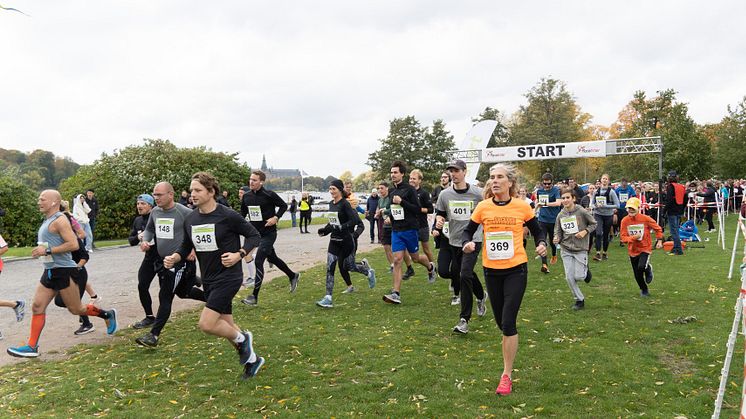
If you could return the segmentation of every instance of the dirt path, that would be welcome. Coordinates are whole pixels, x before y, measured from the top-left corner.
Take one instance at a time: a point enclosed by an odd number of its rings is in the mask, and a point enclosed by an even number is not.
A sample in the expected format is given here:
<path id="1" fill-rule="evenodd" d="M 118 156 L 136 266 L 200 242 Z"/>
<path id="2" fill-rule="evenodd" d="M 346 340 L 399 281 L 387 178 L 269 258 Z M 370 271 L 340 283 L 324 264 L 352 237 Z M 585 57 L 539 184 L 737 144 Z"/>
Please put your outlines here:
<path id="1" fill-rule="evenodd" d="M 117 308 L 119 327 L 125 328 L 144 317 L 137 291 L 137 272 L 142 259 L 142 254 L 137 247 L 127 247 L 98 250 L 92 253 L 88 268 L 90 280 L 96 291 L 103 299 L 102 306 Z M 30 302 L 42 271 L 41 262 L 34 259 L 26 260 L 6 261 L 0 279 L 0 299 L 26 299 L 28 305 L 26 318 L 20 323 L 16 323 L 12 310 L 3 307 L 0 311 L 0 326 L 5 339 L 0 342 L 0 366 L 21 361 L 6 354 L 4 349 L 27 340 L 30 326 Z M 53 359 L 66 356 L 64 350 L 80 343 L 102 343 L 108 340 L 103 322 L 99 319 L 91 319 L 97 329 L 88 335 L 76 336 L 72 332 L 79 327 L 77 317 L 70 315 L 68 311 L 52 305 L 47 310 L 46 324 L 40 340 L 41 359 Z M 297 229 L 278 230 L 278 237 L 275 247 L 278 255 L 294 270 L 303 270 L 326 261 L 327 238 L 321 238 L 316 234 L 299 234 Z M 197 306 L 197 302 L 175 298 L 174 303 L 174 312 Z M 369 244 L 367 230 L 360 239 L 360 252 L 372 250 L 381 246 Z M 273 267 L 265 272 L 268 280 L 285 274 Z M 156 311 L 158 287 L 156 278 L 150 289 Z M 315 232 L 319 226 L 312 226 L 310 231 Z"/>

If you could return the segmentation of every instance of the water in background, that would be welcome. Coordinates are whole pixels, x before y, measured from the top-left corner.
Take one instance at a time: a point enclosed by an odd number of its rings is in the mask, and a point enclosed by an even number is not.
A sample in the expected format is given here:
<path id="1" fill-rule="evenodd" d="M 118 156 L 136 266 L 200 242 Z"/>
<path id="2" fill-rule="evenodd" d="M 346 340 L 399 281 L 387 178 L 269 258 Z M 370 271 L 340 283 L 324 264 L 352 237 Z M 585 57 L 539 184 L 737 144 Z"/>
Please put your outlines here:
<path id="1" fill-rule="evenodd" d="M 316 217 L 321 215 L 321 213 L 328 211 L 328 204 L 331 200 L 331 194 L 327 191 L 322 192 L 318 191 L 308 191 L 314 198 L 314 203 L 312 207 L 312 216 Z M 299 202 L 302 195 L 302 193 L 298 191 L 275 191 L 282 199 L 289 204 L 293 195 Z M 364 208 L 369 195 L 365 193 L 354 192 L 359 199 L 359 205 Z M 281 218 L 283 220 L 291 220 L 290 212 L 286 212 Z M 300 212 L 296 212 L 296 216 L 298 216 Z"/>

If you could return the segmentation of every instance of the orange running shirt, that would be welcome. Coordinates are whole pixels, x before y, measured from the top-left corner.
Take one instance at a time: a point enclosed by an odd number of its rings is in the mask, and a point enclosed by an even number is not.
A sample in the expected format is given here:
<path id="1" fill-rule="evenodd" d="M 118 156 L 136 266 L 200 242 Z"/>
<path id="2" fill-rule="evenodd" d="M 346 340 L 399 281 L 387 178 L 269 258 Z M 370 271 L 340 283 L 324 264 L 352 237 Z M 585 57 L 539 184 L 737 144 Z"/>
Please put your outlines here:
<path id="1" fill-rule="evenodd" d="M 494 269 L 508 269 L 527 262 L 527 256 L 523 244 L 523 224 L 535 217 L 532 208 L 523 200 L 513 199 L 505 205 L 500 206 L 494 203 L 490 198 L 479 203 L 472 214 L 471 220 L 483 226 L 484 238 L 482 253 L 483 266 Z"/>

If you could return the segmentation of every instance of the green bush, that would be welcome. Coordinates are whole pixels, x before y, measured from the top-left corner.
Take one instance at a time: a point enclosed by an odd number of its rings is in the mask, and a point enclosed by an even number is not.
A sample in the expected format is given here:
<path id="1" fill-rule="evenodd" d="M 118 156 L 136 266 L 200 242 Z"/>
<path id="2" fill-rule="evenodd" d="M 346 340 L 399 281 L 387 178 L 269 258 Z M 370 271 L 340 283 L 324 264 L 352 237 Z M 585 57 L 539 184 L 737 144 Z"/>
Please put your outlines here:
<path id="1" fill-rule="evenodd" d="M 13 176 L 14 171 L 4 171 L 0 176 L 0 207 L 6 211 L 6 215 L 0 218 L 0 233 L 11 247 L 20 246 L 31 246 L 37 243 L 37 230 L 42 219 L 36 204 L 38 196 L 35 191 L 23 184 L 18 177 Z"/>
<path id="2" fill-rule="evenodd" d="M 135 205 L 137 196 L 143 193 L 151 193 L 154 185 L 160 181 L 169 181 L 176 191 L 175 198 L 178 201 L 180 191 L 189 187 L 191 176 L 197 171 L 207 171 L 217 177 L 222 189 L 230 191 L 231 204 L 237 204 L 237 195 L 236 190 L 248 180 L 251 169 L 246 165 L 237 162 L 237 153 L 231 154 L 215 152 L 205 147 L 189 148 L 179 148 L 167 140 L 154 139 L 145 139 L 145 145 L 129 146 L 110 155 L 105 154 L 91 165 L 83 167 L 73 176 L 63 181 L 59 187 L 64 199 L 72 200 L 75 195 L 83 193 L 89 188 L 93 188 L 100 207 L 96 225 L 96 239 L 109 239 L 125 237 L 129 233 L 133 219 L 136 215 Z"/>

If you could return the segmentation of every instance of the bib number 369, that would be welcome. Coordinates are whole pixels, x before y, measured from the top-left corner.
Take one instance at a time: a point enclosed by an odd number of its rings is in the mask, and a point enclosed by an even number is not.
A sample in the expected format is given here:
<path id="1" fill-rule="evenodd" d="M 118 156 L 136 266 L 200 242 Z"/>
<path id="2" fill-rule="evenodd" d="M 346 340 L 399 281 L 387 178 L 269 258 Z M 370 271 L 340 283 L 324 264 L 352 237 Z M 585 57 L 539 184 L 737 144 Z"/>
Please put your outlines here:
<path id="1" fill-rule="evenodd" d="M 486 233 L 487 258 L 491 260 L 504 260 L 511 259 L 514 255 L 514 245 L 512 232 L 509 231 L 505 232 L 490 232 Z"/>

